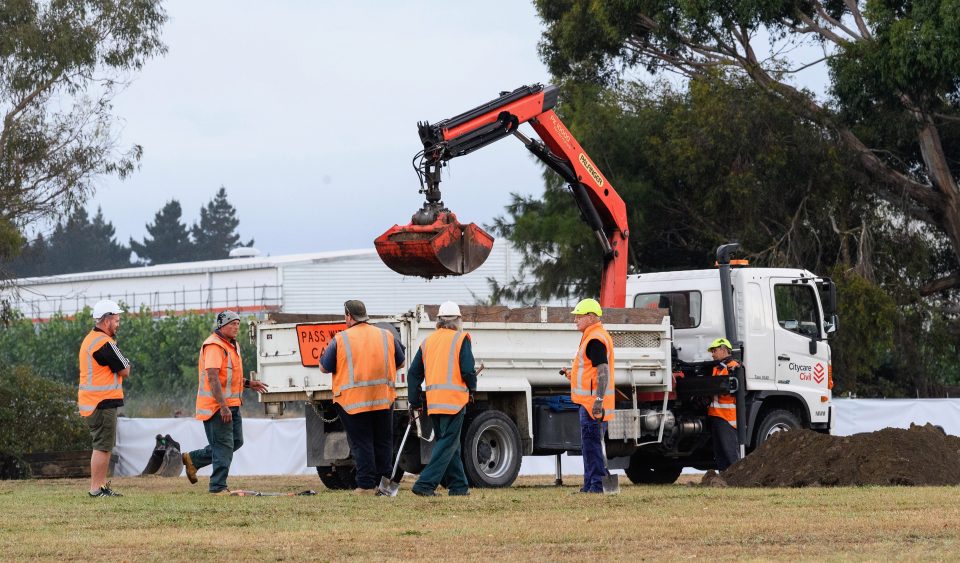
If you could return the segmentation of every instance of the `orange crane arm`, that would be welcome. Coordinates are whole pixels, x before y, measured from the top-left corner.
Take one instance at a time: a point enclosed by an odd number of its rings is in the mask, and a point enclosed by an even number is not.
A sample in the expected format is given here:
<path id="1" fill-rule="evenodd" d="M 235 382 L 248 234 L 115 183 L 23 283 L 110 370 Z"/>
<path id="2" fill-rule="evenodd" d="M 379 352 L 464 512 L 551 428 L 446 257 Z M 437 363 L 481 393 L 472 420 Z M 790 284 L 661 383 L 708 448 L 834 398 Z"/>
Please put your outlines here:
<path id="1" fill-rule="evenodd" d="M 628 257 L 628 227 L 625 203 L 553 110 L 559 94 L 556 87 L 537 84 L 518 88 L 474 109 L 435 124 L 417 123 L 424 150 L 415 157 L 417 170 L 426 199 L 422 209 L 413 216 L 412 224 L 405 227 L 396 226 L 377 239 L 378 250 L 389 267 L 409 275 L 411 259 L 422 259 L 425 253 L 450 254 L 454 244 L 476 236 L 474 224 L 464 229 L 443 205 L 439 187 L 441 170 L 447 161 L 467 154 L 510 135 L 518 137 L 531 152 L 566 180 L 583 219 L 595 234 L 603 250 L 604 263 L 601 281 L 600 304 L 606 307 L 624 307 Z M 418 257 L 406 251 L 407 263 L 398 265 L 404 258 L 404 249 L 386 244 L 387 237 L 401 240 L 429 230 L 442 231 L 443 242 L 424 252 L 422 246 Z M 441 273 L 429 270 L 428 275 L 463 274 L 480 264 L 465 265 L 464 259 L 455 267 L 449 267 Z M 542 140 L 530 139 L 517 130 L 522 123 L 529 123 Z M 478 243 L 473 251 L 466 245 L 457 247 L 460 255 L 475 253 Z M 451 229 L 450 224 L 456 224 L 460 229 Z"/>

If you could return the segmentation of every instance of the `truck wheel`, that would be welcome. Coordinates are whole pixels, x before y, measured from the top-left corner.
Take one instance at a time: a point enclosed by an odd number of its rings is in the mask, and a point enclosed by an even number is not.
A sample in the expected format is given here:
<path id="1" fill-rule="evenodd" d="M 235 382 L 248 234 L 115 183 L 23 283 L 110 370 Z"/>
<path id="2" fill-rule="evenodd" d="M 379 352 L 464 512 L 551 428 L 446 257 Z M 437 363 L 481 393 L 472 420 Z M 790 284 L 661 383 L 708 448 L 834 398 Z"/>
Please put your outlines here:
<path id="1" fill-rule="evenodd" d="M 775 409 L 766 413 L 760 424 L 759 424 L 755 443 L 755 447 L 759 447 L 762 443 L 778 432 L 793 430 L 801 427 L 801 423 L 798 417 L 791 411 L 783 409 Z"/>
<path id="2" fill-rule="evenodd" d="M 629 465 L 625 470 L 627 476 L 633 484 L 671 484 L 675 482 L 681 473 L 683 468 L 679 466 L 660 463 L 645 456 L 641 456 L 639 452 L 635 452 L 631 457 Z"/>
<path id="3" fill-rule="evenodd" d="M 350 490 L 356 488 L 356 470 L 354 466 L 318 466 L 316 469 L 321 481 L 328 489 L 335 490 Z"/>
<path id="4" fill-rule="evenodd" d="M 508 487 L 514 482 L 519 472 L 522 459 L 519 432 L 512 420 L 500 411 L 488 410 L 480 413 L 470 420 L 462 445 L 462 455 L 465 472 L 471 485 L 480 488 L 491 488 Z"/>

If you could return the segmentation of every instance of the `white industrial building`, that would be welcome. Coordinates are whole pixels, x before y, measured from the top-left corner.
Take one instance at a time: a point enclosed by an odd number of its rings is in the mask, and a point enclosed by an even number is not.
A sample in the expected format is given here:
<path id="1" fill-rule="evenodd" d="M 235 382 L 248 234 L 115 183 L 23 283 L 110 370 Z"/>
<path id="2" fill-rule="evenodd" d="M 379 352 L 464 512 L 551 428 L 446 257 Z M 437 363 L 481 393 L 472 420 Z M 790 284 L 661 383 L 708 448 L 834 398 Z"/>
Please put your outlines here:
<path id="1" fill-rule="evenodd" d="M 326 252 L 268 257 L 259 256 L 139 267 L 14 280 L 4 291 L 12 307 L 31 319 L 44 320 L 58 313 L 70 316 L 102 299 L 111 299 L 137 310 L 145 306 L 155 313 L 230 309 L 252 314 L 278 311 L 292 313 L 340 313 L 345 299 L 362 299 L 371 314 L 392 314 L 408 310 L 420 303 L 438 303 L 449 299 L 465 305 L 485 302 L 491 294 L 490 278 L 503 285 L 519 276 L 521 255 L 508 244 L 495 245 L 487 261 L 475 271 L 467 275 L 429 280 L 397 274 L 383 264 L 373 249 Z"/>

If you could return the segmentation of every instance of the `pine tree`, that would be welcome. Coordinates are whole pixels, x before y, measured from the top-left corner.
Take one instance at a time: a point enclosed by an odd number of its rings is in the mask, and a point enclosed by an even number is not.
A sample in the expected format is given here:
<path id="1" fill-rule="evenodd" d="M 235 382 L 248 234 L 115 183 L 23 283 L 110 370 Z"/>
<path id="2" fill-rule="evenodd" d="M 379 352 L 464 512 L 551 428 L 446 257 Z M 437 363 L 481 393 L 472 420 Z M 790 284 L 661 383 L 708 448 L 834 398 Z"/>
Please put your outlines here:
<path id="1" fill-rule="evenodd" d="M 194 250 L 187 226 L 181 222 L 182 210 L 180 203 L 176 200 L 169 200 L 161 210 L 156 213 L 153 224 L 148 224 L 146 228 L 149 235 L 140 242 L 130 239 L 130 247 L 137 255 L 141 264 L 148 265 L 189 261 L 193 259 Z"/>
<path id="2" fill-rule="evenodd" d="M 221 186 L 213 199 L 200 210 L 200 221 L 192 226 L 191 231 L 194 244 L 196 260 L 206 260 L 227 258 L 231 250 L 239 246 L 253 246 L 253 239 L 245 243 L 240 243 L 240 235 L 236 232 L 239 222 L 236 216 L 236 209 L 228 202 L 225 188 Z"/>
<path id="3" fill-rule="evenodd" d="M 18 278 L 38 276 L 44 275 L 46 264 L 46 256 L 48 248 L 48 242 L 41 232 L 35 239 L 26 243 L 18 255 L 7 264 L 3 266 L 3 274 L 9 276 Z"/>
<path id="4" fill-rule="evenodd" d="M 116 241 L 114 226 L 103 218 L 102 210 L 98 208 L 97 213 L 91 222 L 85 209 L 79 208 L 64 221 L 57 225 L 49 240 L 44 263 L 40 270 L 40 275 L 50 275 L 131 267 L 130 259 L 131 249 Z"/>

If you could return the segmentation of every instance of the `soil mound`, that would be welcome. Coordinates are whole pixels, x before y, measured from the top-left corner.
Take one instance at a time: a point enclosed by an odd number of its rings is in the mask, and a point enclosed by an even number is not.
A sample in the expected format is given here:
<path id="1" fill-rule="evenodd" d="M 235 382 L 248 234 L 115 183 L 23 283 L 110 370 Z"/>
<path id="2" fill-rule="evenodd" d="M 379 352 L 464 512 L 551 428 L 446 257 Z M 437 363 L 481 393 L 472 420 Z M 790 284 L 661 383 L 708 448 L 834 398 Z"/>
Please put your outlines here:
<path id="1" fill-rule="evenodd" d="M 946 435 L 941 428 L 928 424 L 924 426 L 911 425 L 909 429 L 888 428 L 873 432 L 840 437 L 822 434 L 808 430 L 799 430 L 780 433 L 770 438 L 752 453 L 723 473 L 723 478 L 729 486 L 750 487 L 858 486 L 863 485 L 960 485 L 960 438 Z"/>

